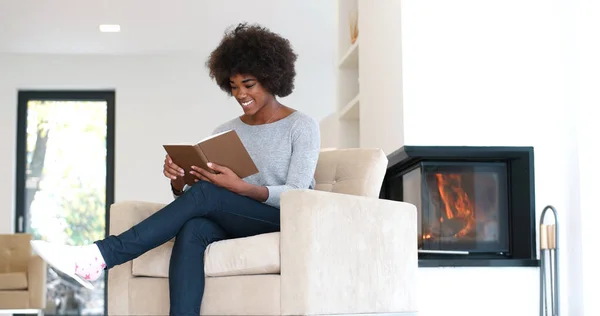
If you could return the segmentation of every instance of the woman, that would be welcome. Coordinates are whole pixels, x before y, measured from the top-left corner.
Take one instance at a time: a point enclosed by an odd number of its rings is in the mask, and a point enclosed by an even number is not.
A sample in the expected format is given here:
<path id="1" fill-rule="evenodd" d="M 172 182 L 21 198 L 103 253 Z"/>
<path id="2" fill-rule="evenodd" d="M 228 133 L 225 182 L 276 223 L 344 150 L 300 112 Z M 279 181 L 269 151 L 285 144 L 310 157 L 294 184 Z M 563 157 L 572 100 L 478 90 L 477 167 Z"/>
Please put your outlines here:
<path id="1" fill-rule="evenodd" d="M 203 255 L 207 246 L 214 241 L 278 231 L 280 227 L 279 196 L 288 190 L 314 187 L 314 174 L 319 153 L 320 139 L 318 124 L 308 116 L 280 103 L 276 98 L 288 96 L 294 88 L 296 55 L 287 40 L 261 26 L 241 24 L 232 31 L 227 32 L 219 45 L 211 54 L 206 64 L 210 74 L 220 88 L 235 98 L 242 108 L 244 114 L 216 127 L 215 133 L 230 129 L 235 129 L 258 168 L 260 173 L 241 179 L 227 167 L 213 164 L 209 167 L 219 172 L 215 174 L 196 167 L 192 173 L 198 180 L 192 187 L 184 186 L 182 169 L 171 161 L 169 155 L 165 158 L 163 174 L 171 181 L 171 188 L 176 198 L 168 205 L 143 221 L 117 236 L 112 235 L 91 245 L 77 247 L 51 244 L 43 241 L 32 241 L 33 249 L 51 265 L 69 275 L 88 288 L 92 287 L 90 282 L 98 278 L 102 271 L 131 260 L 175 237 L 169 272 L 170 310 L 171 315 L 199 315 L 204 285 Z"/>

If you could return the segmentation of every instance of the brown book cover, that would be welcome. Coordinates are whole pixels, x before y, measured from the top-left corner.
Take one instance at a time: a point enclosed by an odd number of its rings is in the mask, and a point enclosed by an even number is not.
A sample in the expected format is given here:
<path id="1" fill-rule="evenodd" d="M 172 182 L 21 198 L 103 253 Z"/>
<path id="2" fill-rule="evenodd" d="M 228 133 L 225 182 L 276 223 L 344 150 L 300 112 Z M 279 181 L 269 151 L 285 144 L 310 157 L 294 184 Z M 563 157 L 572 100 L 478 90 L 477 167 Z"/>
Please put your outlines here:
<path id="1" fill-rule="evenodd" d="M 208 168 L 207 163 L 212 162 L 229 168 L 241 178 L 243 178 L 258 173 L 258 169 L 237 134 L 234 130 L 230 130 L 210 136 L 195 144 L 176 144 L 162 145 L 175 164 L 184 169 L 185 173 L 184 179 L 186 184 L 193 185 L 196 177 L 189 173 L 193 165 L 204 169 L 214 173 L 212 169 Z"/>

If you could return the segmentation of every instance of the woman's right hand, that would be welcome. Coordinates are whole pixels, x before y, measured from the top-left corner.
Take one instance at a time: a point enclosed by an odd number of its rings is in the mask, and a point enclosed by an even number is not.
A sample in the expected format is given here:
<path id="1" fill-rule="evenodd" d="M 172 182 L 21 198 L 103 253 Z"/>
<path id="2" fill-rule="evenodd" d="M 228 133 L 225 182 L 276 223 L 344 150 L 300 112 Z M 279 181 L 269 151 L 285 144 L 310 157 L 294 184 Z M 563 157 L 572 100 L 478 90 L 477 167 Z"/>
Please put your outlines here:
<path id="1" fill-rule="evenodd" d="M 184 170 L 173 162 L 169 155 L 167 154 L 164 161 L 164 167 L 163 172 L 164 176 L 170 179 L 172 184 L 175 189 L 179 190 L 183 190 L 185 184 L 183 176 L 184 176 Z"/>

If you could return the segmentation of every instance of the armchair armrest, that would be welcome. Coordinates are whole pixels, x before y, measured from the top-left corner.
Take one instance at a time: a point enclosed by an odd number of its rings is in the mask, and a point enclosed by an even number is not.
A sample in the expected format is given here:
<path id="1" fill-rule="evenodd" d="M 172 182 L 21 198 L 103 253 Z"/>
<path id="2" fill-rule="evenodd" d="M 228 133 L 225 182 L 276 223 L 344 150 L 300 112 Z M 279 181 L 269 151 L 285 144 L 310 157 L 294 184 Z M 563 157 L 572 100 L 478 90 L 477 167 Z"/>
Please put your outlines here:
<path id="1" fill-rule="evenodd" d="M 27 275 L 28 281 L 29 303 L 29 308 L 36 309 L 44 309 L 46 306 L 46 287 L 47 269 L 47 265 L 43 259 L 36 255 L 34 255 L 29 258 L 28 265 Z"/>
<path id="2" fill-rule="evenodd" d="M 281 302 L 282 314 L 288 315 L 309 314 L 330 314 L 416 312 L 416 304 L 418 258 L 417 253 L 417 231 L 416 206 L 407 203 L 343 194 L 311 190 L 293 190 L 281 194 Z"/>
<path id="3" fill-rule="evenodd" d="M 112 235 L 118 235 L 150 216 L 165 206 L 165 204 L 140 201 L 125 201 L 114 203 L 110 208 L 110 220 L 109 233 Z"/>
<path id="4" fill-rule="evenodd" d="M 165 204 L 135 201 L 114 202 L 110 209 L 110 220 L 109 233 L 112 235 L 117 235 L 127 230 L 164 207 Z M 111 269 L 108 274 L 108 315 L 130 315 L 129 308 L 129 282 L 132 277 L 132 262 L 127 262 Z"/>

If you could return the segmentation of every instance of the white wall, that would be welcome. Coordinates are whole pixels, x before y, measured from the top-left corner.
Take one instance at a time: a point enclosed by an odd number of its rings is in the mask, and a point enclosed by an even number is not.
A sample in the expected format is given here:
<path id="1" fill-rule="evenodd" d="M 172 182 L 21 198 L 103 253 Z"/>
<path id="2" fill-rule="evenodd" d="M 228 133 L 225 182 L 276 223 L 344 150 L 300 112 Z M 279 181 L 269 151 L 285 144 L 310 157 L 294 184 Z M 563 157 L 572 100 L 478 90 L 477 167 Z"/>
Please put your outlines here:
<path id="1" fill-rule="evenodd" d="M 591 0 L 578 0 L 571 9 L 571 18 L 575 23 L 571 33 L 572 37 L 571 52 L 574 56 L 568 77 L 569 89 L 576 101 L 575 122 L 578 143 L 579 157 L 580 184 L 576 189 L 580 199 L 581 219 L 581 246 L 576 248 L 583 254 L 582 266 L 579 272 L 582 277 L 583 289 L 579 292 L 571 293 L 571 299 L 580 301 L 584 304 L 577 315 L 600 315 L 600 302 L 597 298 L 597 288 L 600 281 L 600 271 L 597 264 L 597 237 L 600 214 L 598 210 L 598 179 L 600 179 L 600 170 L 598 166 L 598 157 L 600 157 L 600 146 L 598 140 L 600 133 L 600 125 L 598 121 L 600 114 L 600 96 L 597 91 L 600 84 L 600 58 L 600 38 L 597 31 L 600 27 L 600 2 Z"/>
<path id="2" fill-rule="evenodd" d="M 569 186 L 577 181 L 577 175 L 574 171 L 577 155 L 573 140 L 565 121 L 569 116 L 565 86 L 566 58 L 562 45 L 564 40 L 561 27 L 564 21 L 559 1 L 509 1 L 495 2 L 471 0 L 467 1 L 403 1 L 402 15 L 404 138 L 407 145 L 480 145 L 535 146 L 536 209 L 539 214 L 544 206 L 550 204 L 556 207 L 561 217 L 560 247 L 568 249 L 575 245 L 578 239 L 579 209 L 573 207 L 576 202 L 569 193 Z M 539 285 L 537 268 L 462 268 L 452 269 L 422 268 L 420 272 L 420 315 L 537 315 Z M 581 293 L 581 278 L 572 273 L 581 265 L 581 252 L 572 255 L 567 249 L 561 258 L 562 305 L 564 314 L 579 315 L 576 305 L 569 307 L 569 293 Z"/>
<path id="3" fill-rule="evenodd" d="M 13 232 L 15 196 L 15 160 L 17 105 L 17 90 L 22 89 L 116 89 L 116 144 L 115 201 L 134 199 L 161 202 L 168 202 L 172 199 L 167 179 L 162 176 L 164 153 L 161 145 L 167 142 L 197 141 L 207 135 L 218 124 L 242 113 L 236 101 L 228 97 L 209 79 L 204 63 L 206 56 L 96 56 L 0 55 L 0 142 L 3 146 L 0 155 L 0 233 Z M 301 54 L 298 61 L 295 93 L 281 101 L 285 104 L 302 111 L 319 120 L 334 109 L 335 98 L 333 63 L 325 62 L 318 63 L 304 59 Z M 333 42 L 330 55 L 333 56 Z"/>

